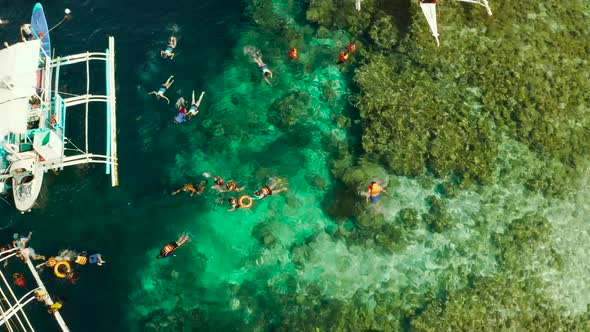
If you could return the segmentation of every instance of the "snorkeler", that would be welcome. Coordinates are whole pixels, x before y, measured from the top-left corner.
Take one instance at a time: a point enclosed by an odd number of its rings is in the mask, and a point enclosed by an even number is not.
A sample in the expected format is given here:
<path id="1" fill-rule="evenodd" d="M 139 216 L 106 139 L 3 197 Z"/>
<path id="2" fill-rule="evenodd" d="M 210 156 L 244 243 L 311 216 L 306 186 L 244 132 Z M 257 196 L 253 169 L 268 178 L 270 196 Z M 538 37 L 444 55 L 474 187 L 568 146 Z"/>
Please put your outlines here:
<path id="1" fill-rule="evenodd" d="M 229 212 L 236 210 L 236 209 L 242 207 L 239 204 L 237 199 L 233 197 L 230 197 L 228 200 L 229 203 L 231 207 L 231 209 L 226 210 L 229 211 L 231 211 Z"/>
<path id="2" fill-rule="evenodd" d="M 156 257 L 159 259 L 167 257 L 175 250 L 190 240 L 190 236 L 191 234 L 187 232 L 181 234 L 177 240 L 168 244 L 163 248 L 161 249 L 160 253 L 161 254 Z"/>
<path id="3" fill-rule="evenodd" d="M 197 115 L 199 111 L 199 107 L 202 100 L 204 96 L 205 92 L 203 90 L 198 100 L 199 101 L 195 101 L 195 92 L 193 89 L 192 94 L 192 99 L 191 106 L 187 114 L 187 115 L 189 119 Z"/>
<path id="4" fill-rule="evenodd" d="M 167 91 L 166 90 L 170 88 L 174 81 L 171 79 L 175 76 L 171 75 L 167 80 L 160 88 L 156 93 L 156 91 L 152 91 L 148 93 L 150 94 L 154 94 L 155 95 L 157 99 L 163 98 L 166 99 L 166 100 L 168 104 L 170 103 L 169 99 L 163 94 Z"/>
<path id="5" fill-rule="evenodd" d="M 288 53 L 289 58 L 292 60 L 296 60 L 298 57 L 298 52 L 297 48 L 291 48 Z"/>
<path id="6" fill-rule="evenodd" d="M 202 180 L 197 187 L 197 195 L 199 195 L 199 196 L 203 193 L 206 188 L 207 184 L 207 182 L 206 180 Z"/>
<path id="7" fill-rule="evenodd" d="M 188 192 L 192 193 L 190 194 L 191 198 L 196 192 L 197 194 L 197 189 L 190 183 L 188 184 L 186 184 L 181 188 L 172 193 L 172 195 L 175 195 L 181 192 Z"/>
<path id="8" fill-rule="evenodd" d="M 168 56 L 171 60 L 173 59 L 175 55 L 174 52 L 173 52 L 176 47 L 177 43 L 177 41 L 176 37 L 172 36 L 171 36 L 169 40 L 169 42 L 165 50 L 161 50 L 161 52 L 160 53 L 162 58 L 167 58 Z"/>
<path id="9" fill-rule="evenodd" d="M 373 182 L 372 181 L 368 187 L 367 203 L 368 202 L 370 198 L 371 203 L 376 203 L 381 197 L 381 192 L 386 192 L 383 186 L 382 186 L 378 183 L 374 181 Z"/>
<path id="10" fill-rule="evenodd" d="M 226 210 L 230 212 L 240 208 L 244 209 L 248 209 L 252 206 L 253 202 L 253 200 L 250 196 L 246 195 L 243 195 L 237 199 L 233 197 L 229 197 L 228 201 L 232 209 Z"/>
<path id="11" fill-rule="evenodd" d="M 277 194 L 284 191 L 286 191 L 289 189 L 286 187 L 274 190 L 281 182 L 282 184 L 282 179 L 279 179 L 275 180 L 271 179 L 270 184 L 255 192 L 254 194 L 256 199 L 263 199 L 271 195 Z"/>
<path id="12" fill-rule="evenodd" d="M 230 191 L 240 192 L 245 189 L 245 186 L 239 187 L 238 186 L 237 182 L 233 180 L 229 180 L 226 184 L 226 186 L 225 190 L 222 191 L 227 192 L 232 192 Z"/>
<path id="13" fill-rule="evenodd" d="M 103 260 L 101 254 L 92 254 L 94 255 L 90 255 L 88 261 L 91 264 L 96 264 L 99 266 L 101 266 L 107 262 Z"/>
<path id="14" fill-rule="evenodd" d="M 339 55 L 339 59 L 338 64 L 341 64 L 346 62 L 349 58 L 350 54 L 346 51 L 341 51 Z"/>
<path id="15" fill-rule="evenodd" d="M 339 60 L 337 64 L 341 64 L 346 62 L 350 57 L 350 53 L 355 52 L 356 50 L 356 45 L 353 43 L 349 43 L 345 49 L 346 50 L 341 51 L 339 55 Z"/>
<path id="16" fill-rule="evenodd" d="M 175 124 L 178 123 L 182 123 L 187 121 L 185 105 L 185 101 L 183 97 L 179 97 L 175 105 L 178 109 L 178 113 L 175 117 L 173 121 Z"/>
<path id="17" fill-rule="evenodd" d="M 267 65 L 263 62 L 262 57 L 260 53 L 258 53 L 254 55 L 253 54 L 252 58 L 257 64 L 259 66 L 259 70 L 261 71 L 264 78 L 269 85 L 272 85 L 268 78 L 273 78 L 273 72 L 269 70 Z"/>
<path id="18" fill-rule="evenodd" d="M 211 175 L 210 173 L 206 172 L 205 171 L 202 175 L 207 178 L 213 178 L 214 182 L 214 184 L 211 188 L 211 189 L 216 190 L 220 192 L 224 192 L 226 190 L 222 187 L 224 187 L 225 181 L 220 177 L 216 175 Z"/>

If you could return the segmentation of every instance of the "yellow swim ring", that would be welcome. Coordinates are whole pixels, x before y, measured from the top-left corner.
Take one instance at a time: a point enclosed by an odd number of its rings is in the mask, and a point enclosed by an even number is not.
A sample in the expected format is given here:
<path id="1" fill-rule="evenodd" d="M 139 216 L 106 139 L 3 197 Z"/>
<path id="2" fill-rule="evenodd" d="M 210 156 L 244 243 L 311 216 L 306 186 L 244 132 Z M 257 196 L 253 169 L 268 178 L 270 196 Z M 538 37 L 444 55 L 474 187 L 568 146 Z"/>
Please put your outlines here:
<path id="1" fill-rule="evenodd" d="M 64 278 L 66 277 L 66 273 L 71 270 L 71 266 L 70 266 L 69 262 L 64 260 L 65 261 L 60 261 L 55 264 L 54 269 L 54 274 L 59 278 Z M 61 265 L 62 266 L 65 266 L 65 273 L 60 270 Z"/>
<path id="2" fill-rule="evenodd" d="M 246 195 L 239 197 L 238 204 L 243 208 L 249 208 L 252 206 L 253 202 L 252 198 L 250 196 Z M 247 204 L 246 202 L 247 200 Z"/>

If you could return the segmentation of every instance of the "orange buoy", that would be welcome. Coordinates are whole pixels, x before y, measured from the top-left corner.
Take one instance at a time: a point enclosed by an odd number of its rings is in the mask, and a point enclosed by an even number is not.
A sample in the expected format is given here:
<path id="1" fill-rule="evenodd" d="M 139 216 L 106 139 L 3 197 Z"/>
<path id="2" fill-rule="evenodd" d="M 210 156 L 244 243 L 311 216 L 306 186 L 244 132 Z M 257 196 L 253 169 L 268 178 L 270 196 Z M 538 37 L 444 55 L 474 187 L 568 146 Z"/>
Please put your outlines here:
<path id="1" fill-rule="evenodd" d="M 340 61 L 345 62 L 347 61 L 349 57 L 349 53 L 345 51 L 341 51 L 339 57 Z"/>
<path id="2" fill-rule="evenodd" d="M 291 48 L 288 53 L 289 57 L 294 60 L 297 59 L 298 55 L 298 50 L 295 48 Z"/>
<path id="3" fill-rule="evenodd" d="M 346 48 L 346 50 L 350 51 L 351 52 L 355 52 L 356 50 L 356 45 L 353 43 L 349 43 Z"/>

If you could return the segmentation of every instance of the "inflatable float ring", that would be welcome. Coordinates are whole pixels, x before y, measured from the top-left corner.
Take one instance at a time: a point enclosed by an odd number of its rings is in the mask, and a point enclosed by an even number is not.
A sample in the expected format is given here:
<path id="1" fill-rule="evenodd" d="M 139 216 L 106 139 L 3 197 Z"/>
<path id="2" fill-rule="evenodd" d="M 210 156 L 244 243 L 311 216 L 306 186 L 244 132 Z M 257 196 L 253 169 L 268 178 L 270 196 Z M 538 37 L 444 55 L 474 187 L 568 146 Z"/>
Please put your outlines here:
<path id="1" fill-rule="evenodd" d="M 60 261 L 56 263 L 54 267 L 54 274 L 59 278 L 65 278 L 67 272 L 71 270 L 71 267 L 68 261 Z M 60 267 L 65 265 L 66 269 L 65 273 L 61 271 L 60 272 Z"/>
<path id="2" fill-rule="evenodd" d="M 241 207 L 246 208 L 246 209 L 251 207 L 253 203 L 253 201 L 251 197 L 247 195 L 244 195 L 239 198 L 238 202 Z M 247 201 L 247 203 L 244 202 Z"/>

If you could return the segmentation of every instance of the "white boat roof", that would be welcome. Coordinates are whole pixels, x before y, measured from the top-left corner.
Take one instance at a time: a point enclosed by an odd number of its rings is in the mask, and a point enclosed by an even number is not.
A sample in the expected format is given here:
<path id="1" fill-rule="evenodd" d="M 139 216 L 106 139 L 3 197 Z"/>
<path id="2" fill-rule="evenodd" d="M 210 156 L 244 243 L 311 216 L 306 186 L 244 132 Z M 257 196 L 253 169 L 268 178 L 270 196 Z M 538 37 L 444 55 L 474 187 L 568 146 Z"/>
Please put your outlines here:
<path id="1" fill-rule="evenodd" d="M 29 98 L 36 93 L 37 73 L 39 61 L 40 44 L 40 40 L 31 40 L 33 41 L 21 42 L 0 50 L 0 140 L 9 133 L 24 134 L 27 129 L 27 114 Z"/>

